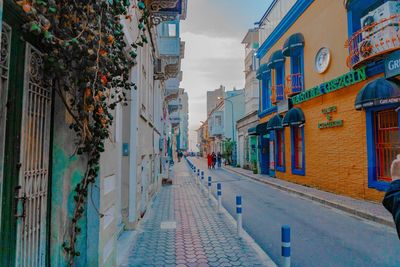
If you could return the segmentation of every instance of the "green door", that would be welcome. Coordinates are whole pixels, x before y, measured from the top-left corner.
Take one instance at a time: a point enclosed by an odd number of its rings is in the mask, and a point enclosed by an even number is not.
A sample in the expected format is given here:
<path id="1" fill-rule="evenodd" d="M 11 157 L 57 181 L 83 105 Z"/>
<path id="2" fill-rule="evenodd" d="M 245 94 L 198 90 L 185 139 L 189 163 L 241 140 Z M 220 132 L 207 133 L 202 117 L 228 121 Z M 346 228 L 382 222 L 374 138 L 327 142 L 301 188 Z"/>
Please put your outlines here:
<path id="1" fill-rule="evenodd" d="M 47 207 L 49 163 L 51 100 L 51 87 L 44 83 L 43 74 L 43 61 L 41 53 L 26 41 L 27 37 L 23 35 L 21 27 L 22 23 L 12 7 L 6 4 L 4 10 L 1 55 L 2 63 L 1 70 L 8 70 L 2 74 L 2 96 L 7 92 L 6 103 L 7 110 L 1 109 L 5 115 L 5 140 L 3 149 L 4 157 L 4 168 L 2 177 L 2 200 L 0 234 L 0 266 L 44 266 L 46 254 Z"/>

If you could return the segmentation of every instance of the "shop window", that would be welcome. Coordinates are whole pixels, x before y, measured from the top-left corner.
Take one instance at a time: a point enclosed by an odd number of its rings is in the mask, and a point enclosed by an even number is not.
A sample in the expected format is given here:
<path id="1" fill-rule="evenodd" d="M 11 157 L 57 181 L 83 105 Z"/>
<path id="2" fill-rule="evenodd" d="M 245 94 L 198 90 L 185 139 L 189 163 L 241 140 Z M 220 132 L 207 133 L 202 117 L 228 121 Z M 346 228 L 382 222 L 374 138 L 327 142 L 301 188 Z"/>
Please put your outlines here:
<path id="1" fill-rule="evenodd" d="M 287 93 L 292 94 L 293 94 L 301 92 L 304 90 L 304 54 L 303 47 L 299 53 L 299 54 L 291 56 L 290 61 L 291 59 L 291 73 L 290 78 L 289 80 L 291 84 L 290 85 L 291 91 Z"/>
<path id="2" fill-rule="evenodd" d="M 269 73 L 265 75 L 261 81 L 262 91 L 261 97 L 262 99 L 262 104 L 261 102 L 262 111 L 264 111 L 270 108 L 271 108 L 271 78 L 270 71 Z"/>
<path id="3" fill-rule="evenodd" d="M 398 115 L 394 109 L 379 111 L 375 113 L 375 149 L 376 171 L 376 180 L 381 181 L 392 182 L 390 171 L 391 163 L 395 159 L 397 154 L 400 154 L 400 143 L 399 128 Z"/>
<path id="4" fill-rule="evenodd" d="M 304 128 L 302 127 L 296 126 L 292 126 L 291 129 L 291 147 L 292 169 L 292 173 L 298 175 L 305 175 L 305 157 L 304 136 Z"/>
<path id="5" fill-rule="evenodd" d="M 387 107 L 382 107 L 370 108 L 366 110 L 366 121 L 368 157 L 368 187 L 384 191 L 388 188 L 389 183 L 391 182 L 390 167 L 397 154 L 400 154 L 400 133 L 399 129 L 400 121 L 399 111 L 396 111 L 396 106 L 391 106 Z"/>
<path id="6" fill-rule="evenodd" d="M 276 170 L 281 172 L 285 172 L 285 146 L 284 133 L 284 129 L 279 129 L 281 130 L 276 130 L 276 161 L 275 159 L 276 165 Z"/>
<path id="7" fill-rule="evenodd" d="M 281 101 L 285 99 L 284 91 L 285 85 L 284 79 L 285 81 L 285 75 L 284 64 L 278 64 L 280 65 L 276 67 L 275 72 L 275 85 L 276 99 L 277 101 Z"/>

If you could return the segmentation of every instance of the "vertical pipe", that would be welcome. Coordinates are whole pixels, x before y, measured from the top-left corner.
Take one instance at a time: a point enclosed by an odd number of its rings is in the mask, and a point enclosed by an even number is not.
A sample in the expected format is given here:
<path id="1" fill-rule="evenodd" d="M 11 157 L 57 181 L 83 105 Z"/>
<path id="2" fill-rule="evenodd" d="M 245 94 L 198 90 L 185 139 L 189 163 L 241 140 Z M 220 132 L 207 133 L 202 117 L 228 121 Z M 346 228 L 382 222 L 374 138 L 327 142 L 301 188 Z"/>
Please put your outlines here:
<path id="1" fill-rule="evenodd" d="M 291 263 L 291 253 L 290 234 L 290 226 L 286 225 L 283 225 L 281 229 L 282 249 L 282 266 L 285 267 L 290 267 Z"/>

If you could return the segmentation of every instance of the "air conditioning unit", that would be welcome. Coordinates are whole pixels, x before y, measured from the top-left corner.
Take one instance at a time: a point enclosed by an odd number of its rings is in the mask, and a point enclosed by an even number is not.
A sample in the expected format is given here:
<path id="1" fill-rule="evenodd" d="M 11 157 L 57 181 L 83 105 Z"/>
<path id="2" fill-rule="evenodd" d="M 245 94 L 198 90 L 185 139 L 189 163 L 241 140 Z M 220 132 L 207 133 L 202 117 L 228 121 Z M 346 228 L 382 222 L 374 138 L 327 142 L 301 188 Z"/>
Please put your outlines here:
<path id="1" fill-rule="evenodd" d="M 362 32 L 360 41 L 358 45 L 360 61 L 364 59 L 394 47 L 399 46 L 398 38 L 400 29 L 399 25 L 400 19 L 396 18 L 384 21 L 386 19 L 388 19 L 394 15 L 400 14 L 400 1 L 389 1 L 370 12 L 360 20 L 362 29 L 371 25 L 375 25 Z"/>
<path id="2" fill-rule="evenodd" d="M 377 8 L 371 11 L 360 20 L 361 24 L 361 29 L 371 25 L 381 22 L 377 26 L 371 27 L 369 31 L 364 31 L 362 34 L 363 39 L 368 37 L 374 34 L 384 28 L 388 26 L 399 26 L 399 18 L 390 21 L 382 22 L 383 20 L 387 19 L 396 14 L 400 14 L 400 1 L 388 1 Z"/>

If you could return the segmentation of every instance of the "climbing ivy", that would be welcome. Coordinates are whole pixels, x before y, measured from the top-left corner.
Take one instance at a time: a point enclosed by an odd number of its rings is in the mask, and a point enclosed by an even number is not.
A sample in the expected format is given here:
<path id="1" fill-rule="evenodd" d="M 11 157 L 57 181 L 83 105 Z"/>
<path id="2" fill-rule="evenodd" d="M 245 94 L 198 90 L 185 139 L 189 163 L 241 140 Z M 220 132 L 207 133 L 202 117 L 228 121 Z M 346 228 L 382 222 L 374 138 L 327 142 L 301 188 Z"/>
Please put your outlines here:
<path id="1" fill-rule="evenodd" d="M 129 71 L 134 64 L 137 56 L 137 49 L 147 43 L 146 31 L 148 27 L 149 13 L 143 1 L 138 0 L 136 5 L 132 5 L 130 0 L 23 0 L 14 2 L 21 7 L 21 11 L 27 22 L 24 26 L 25 30 L 38 36 L 43 44 L 46 77 L 52 85 L 55 91 L 60 97 L 70 115 L 73 119 L 69 127 L 76 134 L 76 154 L 80 155 L 87 160 L 87 168 L 84 175 L 74 190 L 74 211 L 70 221 L 68 233 L 62 246 L 70 266 L 74 266 L 74 259 L 81 254 L 76 247 L 77 237 L 81 231 L 78 224 L 84 213 L 88 197 L 89 186 L 94 183 L 99 173 L 99 164 L 101 153 L 105 151 L 105 142 L 110 136 L 110 127 L 113 122 L 112 110 L 119 104 L 127 105 L 127 90 L 137 89 L 136 85 L 129 80 Z M 135 42 L 129 45 L 125 41 L 122 19 L 133 20 L 134 12 L 138 12 L 139 18 L 137 25 L 139 33 Z"/>

